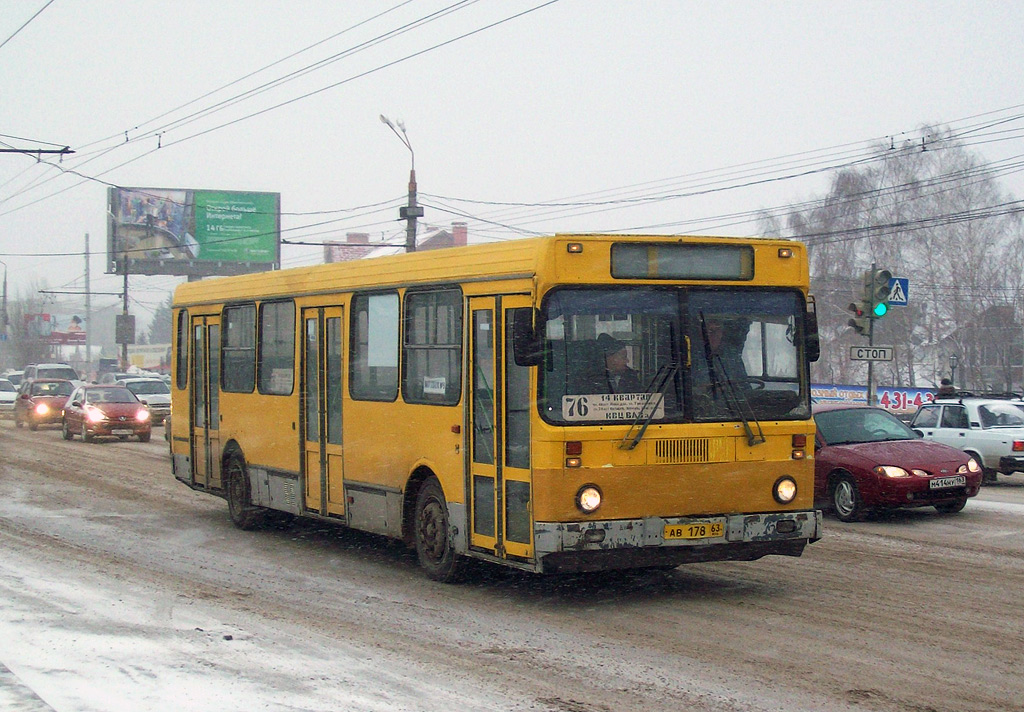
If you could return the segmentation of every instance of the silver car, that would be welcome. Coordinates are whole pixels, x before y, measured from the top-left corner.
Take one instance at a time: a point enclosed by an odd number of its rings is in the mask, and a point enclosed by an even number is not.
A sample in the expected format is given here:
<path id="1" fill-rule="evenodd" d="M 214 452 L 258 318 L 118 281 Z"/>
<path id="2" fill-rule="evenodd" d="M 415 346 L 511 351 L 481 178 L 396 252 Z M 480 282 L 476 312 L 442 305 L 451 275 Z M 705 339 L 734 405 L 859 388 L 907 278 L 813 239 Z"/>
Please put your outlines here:
<path id="1" fill-rule="evenodd" d="M 148 406 L 152 416 L 152 425 L 161 425 L 171 411 L 171 396 L 169 388 L 166 382 L 159 378 L 135 377 L 119 379 L 116 384 L 125 386 L 130 390 L 144 403 Z"/>

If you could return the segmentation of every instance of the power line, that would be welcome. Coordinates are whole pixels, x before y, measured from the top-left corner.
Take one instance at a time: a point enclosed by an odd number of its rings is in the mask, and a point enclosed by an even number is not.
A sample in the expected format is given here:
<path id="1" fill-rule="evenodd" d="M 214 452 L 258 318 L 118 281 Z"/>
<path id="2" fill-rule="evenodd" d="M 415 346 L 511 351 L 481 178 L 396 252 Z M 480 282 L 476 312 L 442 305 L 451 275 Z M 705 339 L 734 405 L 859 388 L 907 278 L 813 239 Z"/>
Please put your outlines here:
<path id="1" fill-rule="evenodd" d="M 0 44 L 0 49 L 4 46 L 34 20 L 50 5 L 55 1 L 53 0 L 48 0 L 48 2 L 34 14 L 12 34 Z"/>

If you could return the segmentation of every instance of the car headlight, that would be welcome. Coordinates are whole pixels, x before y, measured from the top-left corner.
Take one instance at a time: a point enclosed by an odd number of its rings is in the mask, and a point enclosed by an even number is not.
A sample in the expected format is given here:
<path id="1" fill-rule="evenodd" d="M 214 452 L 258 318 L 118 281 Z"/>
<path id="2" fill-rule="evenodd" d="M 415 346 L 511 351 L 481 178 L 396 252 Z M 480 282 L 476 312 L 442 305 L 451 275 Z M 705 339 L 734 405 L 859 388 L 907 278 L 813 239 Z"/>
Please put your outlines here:
<path id="1" fill-rule="evenodd" d="M 973 458 L 969 458 L 966 465 L 961 465 L 958 469 L 958 474 L 964 474 L 968 472 L 973 473 L 981 472 L 982 469 L 978 462 Z"/>
<path id="2" fill-rule="evenodd" d="M 902 468 L 894 466 L 886 466 L 880 465 L 875 467 L 873 471 L 876 475 L 893 478 L 898 478 L 909 477 L 910 473 L 906 470 Z"/>
<path id="3" fill-rule="evenodd" d="M 49 407 L 44 403 L 40 403 L 35 406 L 34 411 L 37 415 L 41 416 L 45 416 L 49 411 Z"/>
<path id="4" fill-rule="evenodd" d="M 98 423 L 104 421 L 106 417 L 104 412 L 100 409 L 93 407 L 89 407 L 86 412 L 86 416 L 89 421 L 93 423 Z"/>
<path id="5" fill-rule="evenodd" d="M 587 514 L 592 513 L 598 509 L 602 502 L 602 494 L 599 488 L 595 485 L 585 485 L 576 493 L 576 506 L 583 512 Z"/>
<path id="6" fill-rule="evenodd" d="M 136 415 L 136 419 L 140 422 L 147 422 L 150 418 L 150 412 L 145 409 L 140 409 Z"/>
<path id="7" fill-rule="evenodd" d="M 776 501 L 781 504 L 788 504 L 794 500 L 797 494 L 797 483 L 791 476 L 785 476 L 778 479 L 773 486 L 773 496 Z"/>

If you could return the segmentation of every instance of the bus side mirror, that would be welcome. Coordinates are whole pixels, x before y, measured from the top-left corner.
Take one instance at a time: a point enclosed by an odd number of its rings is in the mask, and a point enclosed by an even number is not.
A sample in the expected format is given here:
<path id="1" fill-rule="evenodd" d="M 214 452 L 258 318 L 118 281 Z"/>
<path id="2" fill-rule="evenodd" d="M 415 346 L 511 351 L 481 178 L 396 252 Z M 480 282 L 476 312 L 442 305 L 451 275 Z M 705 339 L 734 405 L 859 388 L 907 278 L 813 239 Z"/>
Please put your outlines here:
<path id="1" fill-rule="evenodd" d="M 805 321 L 805 353 L 809 362 L 817 362 L 820 357 L 820 340 L 818 330 L 818 325 L 816 311 L 810 309 L 806 312 Z"/>
<path id="2" fill-rule="evenodd" d="M 513 338 L 513 354 L 515 362 L 518 366 L 536 366 L 543 362 L 543 348 L 542 339 L 536 331 L 534 326 L 536 310 L 529 308 L 518 308 L 513 310 L 512 334 Z"/>

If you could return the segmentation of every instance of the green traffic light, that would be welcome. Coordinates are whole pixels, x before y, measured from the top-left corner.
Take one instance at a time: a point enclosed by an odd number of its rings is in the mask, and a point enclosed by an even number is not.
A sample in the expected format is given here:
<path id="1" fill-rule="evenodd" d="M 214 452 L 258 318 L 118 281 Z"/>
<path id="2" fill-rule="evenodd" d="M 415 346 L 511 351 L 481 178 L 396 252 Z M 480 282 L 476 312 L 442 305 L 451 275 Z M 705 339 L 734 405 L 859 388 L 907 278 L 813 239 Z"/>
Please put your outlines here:
<path id="1" fill-rule="evenodd" d="M 876 303 L 873 309 L 873 313 L 875 317 L 881 317 L 885 316 L 888 310 L 888 304 L 885 302 Z"/>

